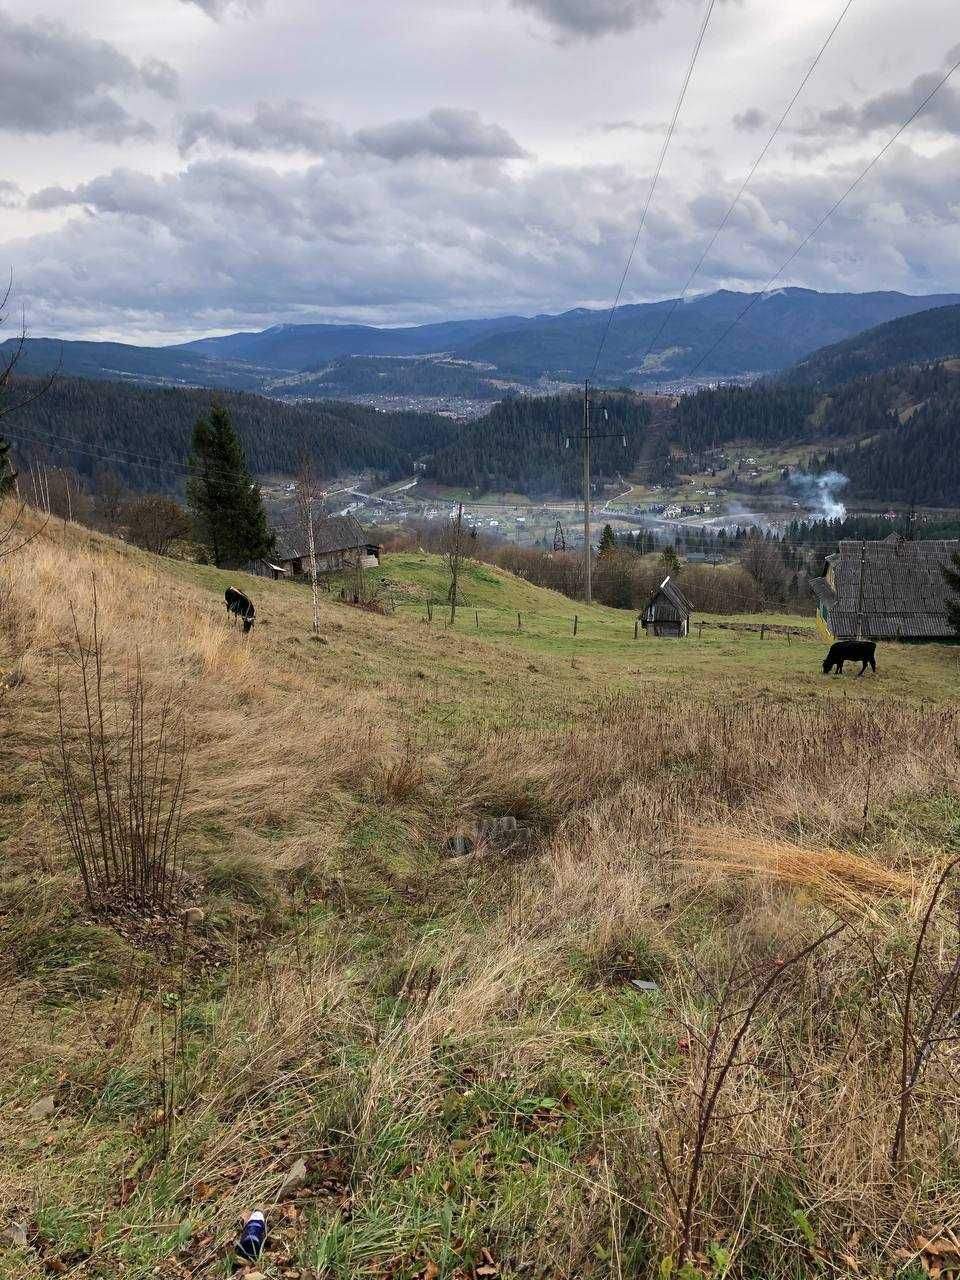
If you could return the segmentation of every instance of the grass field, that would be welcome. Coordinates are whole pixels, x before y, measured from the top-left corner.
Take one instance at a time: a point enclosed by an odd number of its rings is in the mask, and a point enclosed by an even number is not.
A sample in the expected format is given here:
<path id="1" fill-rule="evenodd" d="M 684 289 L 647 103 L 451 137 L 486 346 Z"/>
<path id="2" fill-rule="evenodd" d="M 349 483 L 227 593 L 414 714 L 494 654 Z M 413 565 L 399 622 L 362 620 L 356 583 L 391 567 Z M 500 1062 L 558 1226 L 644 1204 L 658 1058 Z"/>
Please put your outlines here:
<path id="1" fill-rule="evenodd" d="M 681 641 L 634 639 L 632 615 L 567 600 L 485 565 L 469 565 L 455 626 L 425 604 L 446 594 L 443 566 L 434 556 L 392 555 L 379 573 L 397 611 L 380 617 L 324 596 L 319 639 L 311 635 L 309 590 L 151 557 L 73 526 L 51 528 L 0 567 L 2 928 L 7 1020 L 0 1051 L 0 1277 L 226 1276 L 240 1218 L 254 1207 L 267 1212 L 271 1247 L 248 1276 L 473 1280 L 478 1277 L 921 1276 L 960 1258 L 960 1177 L 952 1018 L 960 1003 L 953 889 L 918 939 L 936 876 L 960 846 L 958 648 L 881 646 L 878 677 L 824 679 L 819 640 L 719 629 Z M 184 868 L 173 911 L 87 901 L 55 815 L 58 667 L 70 745 L 81 706 L 71 627 L 89 637 L 95 587 L 109 708 L 140 661 L 150 713 L 165 699 L 186 724 L 189 750 L 180 845 Z M 250 589 L 259 621 L 247 640 L 226 623 L 221 592 L 231 581 Z M 716 1107 L 699 1133 L 709 1087 L 726 1061 Z M 802 948 L 843 924 L 812 953 Z"/>

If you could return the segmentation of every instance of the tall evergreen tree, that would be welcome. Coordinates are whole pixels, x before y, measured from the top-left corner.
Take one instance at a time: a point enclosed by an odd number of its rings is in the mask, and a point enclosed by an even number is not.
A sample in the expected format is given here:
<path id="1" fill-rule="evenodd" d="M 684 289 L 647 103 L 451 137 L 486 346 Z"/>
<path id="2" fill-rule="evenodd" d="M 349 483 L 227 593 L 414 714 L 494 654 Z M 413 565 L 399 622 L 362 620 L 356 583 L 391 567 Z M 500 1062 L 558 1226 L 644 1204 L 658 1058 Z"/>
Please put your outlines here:
<path id="1" fill-rule="evenodd" d="M 197 537 L 207 548 L 216 566 L 235 566 L 264 556 L 271 551 L 274 541 L 268 527 L 259 486 L 255 484 L 248 468 L 244 451 L 233 429 L 228 412 L 218 401 L 214 400 L 208 417 L 199 416 L 194 427 L 189 465 L 192 473 L 187 485 L 187 498 Z"/>
<path id="2" fill-rule="evenodd" d="M 10 444 L 0 436 L 0 500 L 10 493 L 13 488 L 16 477 L 9 456 Z"/>
<path id="3" fill-rule="evenodd" d="M 955 632 L 960 636 L 960 552 L 954 552 L 951 558 L 951 567 L 944 566 L 943 574 L 951 593 L 946 602 L 948 621 Z"/>
<path id="4" fill-rule="evenodd" d="M 612 526 L 608 523 L 604 525 L 598 547 L 598 557 L 603 557 L 616 549 L 616 541 Z"/>

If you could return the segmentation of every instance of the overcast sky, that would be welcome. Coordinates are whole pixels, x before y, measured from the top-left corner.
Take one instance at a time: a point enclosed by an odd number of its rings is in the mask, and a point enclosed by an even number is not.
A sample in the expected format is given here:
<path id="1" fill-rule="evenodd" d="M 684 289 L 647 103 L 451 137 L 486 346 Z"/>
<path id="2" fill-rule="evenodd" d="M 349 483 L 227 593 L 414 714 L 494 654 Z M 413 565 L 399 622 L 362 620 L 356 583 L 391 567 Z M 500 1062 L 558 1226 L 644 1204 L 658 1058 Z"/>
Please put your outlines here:
<path id="1" fill-rule="evenodd" d="M 162 342 L 277 323 L 326 320 L 394 323 L 608 305 L 620 276 L 706 0 L 42 0 L 4 12 L 0 0 L 1 262 L 11 268 L 31 333 Z M 762 285 L 960 53 L 958 0 L 856 0 L 691 291 Z M 633 302 L 676 295 L 846 0 L 718 0 L 624 294 Z M 784 276 L 784 282 L 832 290 L 895 289 L 917 293 L 960 290 L 960 71 Z"/>

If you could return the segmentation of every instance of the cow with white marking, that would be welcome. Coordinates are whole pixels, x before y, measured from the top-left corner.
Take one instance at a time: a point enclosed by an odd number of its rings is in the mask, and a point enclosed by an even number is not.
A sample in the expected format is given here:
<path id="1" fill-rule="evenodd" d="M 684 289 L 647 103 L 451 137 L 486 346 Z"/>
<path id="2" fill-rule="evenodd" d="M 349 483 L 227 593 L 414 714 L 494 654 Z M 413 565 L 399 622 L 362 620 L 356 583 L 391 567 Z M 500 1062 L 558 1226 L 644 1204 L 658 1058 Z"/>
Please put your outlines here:
<path id="1" fill-rule="evenodd" d="M 255 619 L 255 609 L 251 600 L 238 588 L 231 586 L 225 591 L 225 602 L 228 613 L 243 622 L 243 630 L 245 634 L 251 630 Z"/>

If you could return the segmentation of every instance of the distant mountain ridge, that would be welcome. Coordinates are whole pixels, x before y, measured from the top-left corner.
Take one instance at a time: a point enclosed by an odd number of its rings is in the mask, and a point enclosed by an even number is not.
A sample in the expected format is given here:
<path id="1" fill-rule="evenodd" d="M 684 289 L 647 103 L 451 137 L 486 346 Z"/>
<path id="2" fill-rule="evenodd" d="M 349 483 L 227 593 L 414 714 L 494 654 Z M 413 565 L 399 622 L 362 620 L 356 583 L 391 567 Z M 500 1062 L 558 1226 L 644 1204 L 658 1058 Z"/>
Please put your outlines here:
<path id="1" fill-rule="evenodd" d="M 443 354 L 475 365 L 485 378 L 535 387 L 542 382 L 579 383 L 590 374 L 609 311 L 579 308 L 556 315 L 506 316 L 396 328 L 326 324 L 282 324 L 257 332 L 242 332 L 164 347 L 140 347 L 128 344 L 27 339 L 22 372 L 37 375 L 60 365 L 65 374 L 154 385 L 198 386 L 290 395 L 279 384 L 297 373 L 317 373 L 320 392 L 328 366 L 357 358 L 386 360 Z M 762 296 L 723 290 L 677 303 L 677 299 L 622 306 L 614 319 L 595 380 L 600 384 L 645 387 L 682 384 L 707 351 L 711 353 L 697 373 L 700 378 L 739 380 L 780 373 L 829 344 L 841 343 L 886 322 L 960 304 L 960 294 L 913 296 L 892 292 L 832 294 L 787 287 Z M 422 388 L 413 374 L 400 379 L 411 397 L 430 394 L 425 385 L 436 385 L 437 369 L 422 365 Z M 344 375 L 342 384 L 348 388 L 357 378 Z"/>

